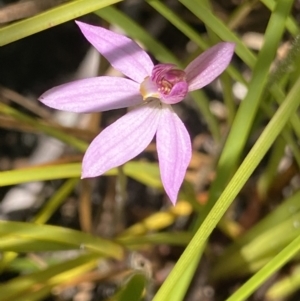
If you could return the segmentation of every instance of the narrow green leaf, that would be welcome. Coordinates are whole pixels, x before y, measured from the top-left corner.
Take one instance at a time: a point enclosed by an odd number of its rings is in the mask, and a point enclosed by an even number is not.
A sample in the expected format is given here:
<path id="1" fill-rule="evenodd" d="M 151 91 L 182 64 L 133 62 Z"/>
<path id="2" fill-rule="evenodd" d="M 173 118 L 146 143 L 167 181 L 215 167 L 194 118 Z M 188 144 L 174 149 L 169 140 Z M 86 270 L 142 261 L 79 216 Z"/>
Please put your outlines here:
<path id="1" fill-rule="evenodd" d="M 300 211 L 300 201 L 299 203 L 300 195 L 300 190 L 294 194 L 294 195 L 287 199 L 278 206 L 275 210 L 271 212 L 257 224 L 241 237 L 239 238 L 226 249 L 218 262 L 226 261 L 227 257 L 232 255 L 235 251 L 244 246 L 252 241 L 257 237 L 272 228 L 294 216 L 294 215 Z M 218 263 L 215 264 L 218 265 Z"/>
<path id="2" fill-rule="evenodd" d="M 237 249 L 219 259 L 215 266 L 212 270 L 211 275 L 214 280 L 227 277 L 233 275 L 235 275 L 243 273 L 246 267 L 259 260 L 276 254 L 285 247 L 300 234 L 300 214 L 299 212 L 285 221 L 267 229 L 263 232 L 259 234 L 251 240 L 246 243 L 248 244 L 238 245 Z"/>
<path id="3" fill-rule="evenodd" d="M 203 250 L 202 249 L 196 256 L 193 261 L 187 266 L 180 279 L 174 287 L 169 296 L 169 300 L 176 301 L 180 301 L 185 300 L 185 296 L 189 287 L 190 287 L 192 281 L 195 274 L 196 269 L 199 267 L 199 261 L 202 255 Z"/>
<path id="4" fill-rule="evenodd" d="M 0 28 L 0 46 L 4 45 L 41 31 L 55 26 L 65 22 L 76 18 L 112 4 L 122 1 L 123 0 L 75 0 L 49 10 L 30 18 L 8 25 L 4 27 Z"/>
<path id="5" fill-rule="evenodd" d="M 256 61 L 255 56 L 233 32 L 218 18 L 200 1 L 190 0 L 179 0 L 184 5 L 203 22 L 209 28 L 224 41 L 230 41 L 236 43 L 236 47 L 235 51 L 240 58 L 248 65 L 252 68 L 254 66 Z"/>
<path id="6" fill-rule="evenodd" d="M 78 276 L 87 271 L 95 267 L 98 259 L 99 259 L 99 254 L 88 254 L 50 267 L 40 271 L 27 275 L 18 277 L 5 283 L 0 285 L 1 297 L 1 301 L 27 301 L 39 300 L 39 297 L 47 295 L 54 286 L 70 280 L 70 277 Z"/>
<path id="7" fill-rule="evenodd" d="M 224 188 L 237 166 L 246 143 L 255 117 L 268 79 L 269 71 L 277 50 L 280 41 L 285 28 L 285 22 L 294 0 L 287 0 L 285 1 L 279 1 L 277 6 L 271 16 L 265 35 L 265 42 L 258 56 L 257 62 L 254 68 L 252 78 L 249 84 L 248 92 L 245 98 L 239 108 L 227 139 L 217 166 L 216 178 L 210 190 L 210 195 L 203 217 L 205 217 L 207 213 L 212 207 L 216 199 Z"/>
<path id="8" fill-rule="evenodd" d="M 143 235 L 133 236 L 126 236 L 118 238 L 117 241 L 124 245 L 128 246 L 127 247 L 140 245 L 147 244 L 155 245 L 158 244 L 179 245 L 181 245 L 186 246 L 192 238 L 191 233 L 187 232 L 176 232 L 172 233 L 165 232 L 161 233 L 156 233 Z"/>
<path id="9" fill-rule="evenodd" d="M 292 15 L 289 15 L 286 21 L 286 27 L 289 32 L 294 36 L 298 35 L 299 33 L 299 28 L 297 22 L 293 17 Z M 276 5 L 276 1 L 272 0 L 260 0 L 268 9 L 272 11 L 274 10 Z"/>
<path id="10" fill-rule="evenodd" d="M 260 286 L 273 274 L 278 270 L 298 253 L 300 249 L 300 236 L 298 236 L 286 247 L 277 255 L 270 261 L 258 272 L 252 277 L 225 301 L 241 301 L 245 300 Z"/>
<path id="11" fill-rule="evenodd" d="M 129 281 L 125 284 L 125 286 L 117 295 L 117 300 L 120 301 L 139 301 L 142 299 L 142 295 L 146 285 L 147 281 L 145 275 L 141 273 L 135 273 L 134 275 L 130 277 Z"/>
<path id="12" fill-rule="evenodd" d="M 67 249 L 82 249 L 117 259 L 121 259 L 123 256 L 123 248 L 118 244 L 108 240 L 93 236 L 89 234 L 65 228 L 47 225 L 42 225 L 29 223 L 2 221 L 0 221 L 0 251 L 14 251 L 18 252 L 35 251 L 33 247 L 38 247 L 38 251 L 47 251 L 51 244 L 58 250 Z"/>
<path id="13" fill-rule="evenodd" d="M 46 166 L 30 167 L 26 168 L 17 170 L 12 170 L 0 172 L 0 186 L 5 186 L 23 183 L 27 182 L 38 181 L 51 180 L 69 178 L 79 178 L 81 174 L 81 163 L 72 163 L 68 164 L 64 164 Z"/>
<path id="14" fill-rule="evenodd" d="M 277 280 L 268 290 L 266 294 L 266 299 L 269 301 L 283 300 L 287 300 L 287 298 L 293 294 L 298 290 L 299 290 L 300 284 L 300 269 L 299 265 L 296 265 L 292 270 L 290 275 L 287 275 L 283 278 Z"/>
<path id="15" fill-rule="evenodd" d="M 157 0 L 147 0 L 150 6 L 151 6 L 158 12 L 163 16 L 177 28 L 189 38 L 193 41 L 203 50 L 207 49 L 210 46 L 207 41 L 198 34 L 196 30 L 195 30 L 181 19 L 177 14 L 161 1 Z"/>
<path id="16" fill-rule="evenodd" d="M 72 178 L 79 178 L 81 174 L 81 163 L 68 163 L 70 164 L 65 164 L 45 166 L 43 165 L 36 167 L 30 167 L 18 170 L 12 170 L 8 171 L 0 172 L 0 186 L 5 186 L 35 181 L 53 180 L 57 179 Z M 131 177 L 137 181 L 149 186 L 159 189 L 161 189 L 162 185 L 160 177 L 159 168 L 157 163 L 142 162 L 136 161 L 132 161 L 124 164 L 124 171 L 127 176 Z M 107 176 L 117 175 L 117 170 L 118 169 L 114 168 L 104 174 Z"/>
<path id="17" fill-rule="evenodd" d="M 79 180 L 78 178 L 71 178 L 64 183 L 50 198 L 39 212 L 31 221 L 32 222 L 38 224 L 43 224 L 47 222 L 54 213 L 62 204 L 66 198 L 74 189 L 77 184 L 78 184 Z"/>

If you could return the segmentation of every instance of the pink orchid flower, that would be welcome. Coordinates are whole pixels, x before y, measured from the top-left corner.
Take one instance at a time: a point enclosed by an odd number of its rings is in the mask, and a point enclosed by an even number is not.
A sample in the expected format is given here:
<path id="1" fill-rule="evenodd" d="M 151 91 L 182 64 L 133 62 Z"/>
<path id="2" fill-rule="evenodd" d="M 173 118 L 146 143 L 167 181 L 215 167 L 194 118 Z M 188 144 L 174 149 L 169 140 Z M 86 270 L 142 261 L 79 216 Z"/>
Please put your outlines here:
<path id="1" fill-rule="evenodd" d="M 132 110 L 102 131 L 92 142 L 87 150 L 83 159 L 82 178 L 93 177 L 101 175 L 110 169 L 121 165 L 140 154 L 150 143 L 155 135 L 162 182 L 166 192 L 173 204 L 176 203 L 178 192 L 183 181 L 192 154 L 190 137 L 184 125 L 170 105 L 182 101 L 188 92 L 202 88 L 219 76 L 230 63 L 235 47 L 233 43 L 220 43 L 201 54 L 182 71 L 172 64 L 159 64 L 155 66 L 146 52 L 139 47 L 136 43 L 127 37 L 100 27 L 93 26 L 80 22 L 76 22 L 87 40 L 116 68 L 129 78 L 103 76 L 79 80 L 53 88 L 43 94 L 39 100 L 46 105 L 56 109 L 84 113 L 109 110 L 133 106 Z"/>

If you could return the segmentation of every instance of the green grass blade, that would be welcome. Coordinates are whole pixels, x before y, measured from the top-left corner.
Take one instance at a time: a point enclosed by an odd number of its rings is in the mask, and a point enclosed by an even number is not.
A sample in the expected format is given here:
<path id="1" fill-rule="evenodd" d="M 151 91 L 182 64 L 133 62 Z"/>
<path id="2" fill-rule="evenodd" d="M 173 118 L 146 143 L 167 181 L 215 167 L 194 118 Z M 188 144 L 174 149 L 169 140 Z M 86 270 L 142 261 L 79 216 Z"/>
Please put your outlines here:
<path id="1" fill-rule="evenodd" d="M 176 301 L 180 301 L 184 300 L 186 294 L 188 289 L 191 284 L 194 275 L 199 265 L 199 261 L 202 255 L 203 250 L 200 250 L 202 251 L 198 253 L 196 258 L 194 258 L 193 262 L 187 266 L 180 279 L 175 286 L 170 294 L 169 299 L 169 300 Z"/>
<path id="2" fill-rule="evenodd" d="M 255 56 L 233 32 L 218 18 L 200 1 L 190 0 L 179 0 L 184 5 L 203 22 L 209 28 L 218 36 L 225 41 L 230 41 L 236 43 L 236 47 L 235 51 L 240 58 L 251 68 L 254 66 L 256 61 Z"/>
<path id="3" fill-rule="evenodd" d="M 220 158 L 218 163 L 217 172 L 217 176 L 210 190 L 210 196 L 206 208 L 206 215 L 230 178 L 230 177 L 236 168 L 242 152 L 246 143 L 257 111 L 268 79 L 269 70 L 274 58 L 285 27 L 285 22 L 294 0 L 288 0 L 286 1 L 279 1 L 278 5 L 271 16 L 265 35 L 265 42 L 258 56 L 257 62 L 254 68 L 252 78 L 249 84 L 249 89 L 247 94 L 240 106 L 237 113 Z"/>
<path id="4" fill-rule="evenodd" d="M 195 31 L 191 26 L 186 23 L 176 14 L 162 2 L 157 0 L 147 0 L 150 6 L 151 6 L 177 28 L 183 33 L 190 39 L 196 43 L 202 50 L 209 48 L 210 44 Z"/>
<path id="5" fill-rule="evenodd" d="M 257 183 L 257 191 L 260 199 L 265 201 L 267 197 L 273 182 L 278 174 L 278 167 L 284 155 L 285 150 L 286 146 L 286 143 L 282 137 L 279 137 L 274 146 L 271 153 L 270 157 L 268 161 L 268 165 L 260 176 Z"/>
<path id="6" fill-rule="evenodd" d="M 299 290 L 300 282 L 300 267 L 298 263 L 296 266 L 294 266 L 290 274 L 283 277 L 274 283 L 268 290 L 266 294 L 266 298 L 268 301 L 285 300 L 294 293 Z"/>
<path id="7" fill-rule="evenodd" d="M 75 0 L 77 1 L 72 1 L 42 13 L 30 18 L 8 25 L 4 27 L 0 28 L 0 46 L 2 46 L 41 31 L 55 26 L 70 20 L 74 19 L 112 4 L 122 1 L 123 0 Z"/>
<path id="8" fill-rule="evenodd" d="M 286 27 L 289 32 L 294 36 L 298 35 L 299 33 L 299 28 L 297 22 L 293 17 L 294 16 L 289 15 L 286 21 Z M 260 0 L 268 9 L 272 11 L 274 10 L 276 5 L 276 1 L 272 0 Z"/>
<path id="9" fill-rule="evenodd" d="M 126 283 L 124 288 L 122 288 L 120 292 L 115 296 L 118 298 L 113 300 L 124 301 L 138 301 L 142 300 L 142 298 L 143 292 L 147 283 L 147 280 L 145 275 L 141 273 L 137 273 L 133 275 L 132 275 L 127 283 Z"/>
<path id="10" fill-rule="evenodd" d="M 70 164 L 48 165 L 50 166 L 42 165 L 35 167 L 30 167 L 18 170 L 12 170 L 0 172 L 0 186 L 5 186 L 35 181 L 53 180 L 57 179 L 72 178 L 79 178 L 81 174 L 81 163 L 68 163 Z M 157 163 L 142 162 L 136 161 L 130 161 L 124 165 L 124 173 L 128 176 L 144 184 L 154 188 L 161 189 L 162 185 L 160 177 L 159 168 Z M 117 167 L 105 173 L 106 176 L 118 175 Z"/>
<path id="11" fill-rule="evenodd" d="M 71 260 L 49 267 L 44 270 L 18 277 L 5 283 L 0 285 L 1 297 L 1 301 L 25 301 L 39 300 L 39 296 L 45 296 L 51 290 L 53 286 L 69 281 L 70 277 L 74 277 L 82 275 L 85 272 L 95 267 L 99 258 L 99 254 L 87 254 Z"/>
<path id="12" fill-rule="evenodd" d="M 247 268 L 260 260 L 272 256 L 277 253 L 289 244 L 293 240 L 300 235 L 300 230 L 296 223 L 299 223 L 300 217 L 300 213 L 297 213 L 288 219 L 272 227 L 272 226 L 259 234 L 245 244 L 238 246 L 238 249 L 226 256 L 222 256 L 218 261 L 218 262 L 212 270 L 211 276 L 214 280 L 248 273 L 249 272 Z"/>
<path id="13" fill-rule="evenodd" d="M 295 239 L 276 256 L 269 262 L 258 272 L 252 277 L 241 287 L 225 301 L 241 301 L 245 300 L 261 285 L 273 274 L 291 259 L 299 252 L 300 248 L 300 236 Z"/>
<path id="14" fill-rule="evenodd" d="M 68 180 L 67 180 L 50 198 L 39 212 L 31 221 L 32 222 L 38 224 L 43 224 L 47 222 L 55 212 L 62 204 L 66 198 L 74 189 L 77 184 L 78 184 L 79 180 L 78 178 L 72 178 Z"/>
<path id="15" fill-rule="evenodd" d="M 299 200 L 300 196 L 300 190 L 293 195 L 287 199 L 273 211 L 270 213 L 257 224 L 241 237 L 239 238 L 226 249 L 218 261 L 217 264 L 227 260 L 228 256 L 232 256 L 235 251 L 254 240 L 257 237 L 270 229 L 271 229 L 286 220 L 294 216 L 298 212 L 300 211 L 300 204 Z"/>
<path id="16" fill-rule="evenodd" d="M 0 221 L 0 251 L 13 251 L 18 252 L 35 251 L 31 244 L 35 244 L 39 249 L 36 251 L 41 251 L 44 247 L 44 251 L 48 250 L 52 243 L 57 247 L 56 250 L 62 250 L 64 245 L 66 249 L 82 249 L 117 259 L 121 259 L 123 256 L 123 248 L 118 244 L 108 240 L 93 236 L 89 234 L 65 228 L 47 225 L 42 225 L 30 223 Z"/>
<path id="17" fill-rule="evenodd" d="M 12 170 L 0 172 L 0 186 L 5 186 L 23 183 L 35 181 L 53 180 L 57 179 L 72 178 L 79 178 L 81 174 L 81 163 L 71 163 L 69 164 L 65 164 L 45 166 L 33 167 L 17 170 Z"/>
<path id="18" fill-rule="evenodd" d="M 190 233 L 188 232 L 182 232 L 176 231 L 178 232 L 171 233 L 167 232 L 148 234 L 144 235 L 132 236 L 126 236 L 118 238 L 117 241 L 121 243 L 123 245 L 130 246 L 134 246 L 146 244 L 150 244 L 155 245 L 159 244 L 178 245 L 186 246 L 192 238 Z"/>

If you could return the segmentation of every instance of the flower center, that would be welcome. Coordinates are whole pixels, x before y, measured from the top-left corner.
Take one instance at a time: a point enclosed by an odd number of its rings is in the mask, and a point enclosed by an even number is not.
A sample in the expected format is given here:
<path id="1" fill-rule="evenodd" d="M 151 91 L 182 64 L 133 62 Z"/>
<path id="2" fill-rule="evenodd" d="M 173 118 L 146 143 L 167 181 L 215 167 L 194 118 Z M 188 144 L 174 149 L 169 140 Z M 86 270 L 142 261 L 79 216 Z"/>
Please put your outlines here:
<path id="1" fill-rule="evenodd" d="M 140 86 L 140 92 L 142 95 L 144 100 L 151 98 L 157 98 L 163 101 L 171 95 L 173 91 L 172 92 L 173 87 L 177 84 L 184 84 L 184 86 L 187 86 L 186 79 L 186 75 L 184 71 L 176 68 L 176 66 L 172 64 L 159 64 L 153 67 L 151 76 L 146 77 Z M 188 91 L 184 91 L 184 97 L 187 92 Z M 177 94 L 177 91 L 174 92 Z"/>
<path id="2" fill-rule="evenodd" d="M 186 79 L 185 80 L 186 75 L 185 72 L 179 69 L 176 69 L 176 66 L 172 64 L 157 64 L 153 69 L 151 79 L 153 81 L 157 84 L 159 92 L 164 94 L 167 95 L 171 92 L 172 89 L 175 84 L 184 81 L 185 83 Z"/>

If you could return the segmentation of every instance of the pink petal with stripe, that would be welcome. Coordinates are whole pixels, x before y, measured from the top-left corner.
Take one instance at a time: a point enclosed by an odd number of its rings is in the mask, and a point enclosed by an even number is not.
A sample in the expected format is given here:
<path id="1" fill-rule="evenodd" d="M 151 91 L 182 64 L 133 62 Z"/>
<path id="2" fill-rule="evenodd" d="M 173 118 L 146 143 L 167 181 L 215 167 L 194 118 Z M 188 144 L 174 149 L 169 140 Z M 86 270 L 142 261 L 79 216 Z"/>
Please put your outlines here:
<path id="1" fill-rule="evenodd" d="M 171 201 L 174 205 L 176 203 L 179 190 L 184 179 L 187 168 L 191 159 L 192 154 L 190 137 L 183 123 L 174 111 L 170 105 L 163 105 L 161 117 L 159 123 L 156 137 L 157 145 L 157 149 L 162 182 L 164 186 L 165 190 Z"/>
<path id="2" fill-rule="evenodd" d="M 132 106 L 142 103 L 142 97 L 139 91 L 139 84 L 131 80 L 119 77 L 109 77 L 103 76 L 100 77 L 84 79 L 72 82 L 55 87 L 49 90 L 40 96 L 39 100 L 46 105 L 53 108 L 67 111 L 84 113 L 93 112 L 97 112 Z"/>
<path id="3" fill-rule="evenodd" d="M 160 101 L 153 101 L 148 104 L 139 106 L 128 113 L 106 128 L 93 140 L 85 154 L 83 159 L 82 172 L 82 178 L 95 177 L 100 175 L 113 168 L 121 165 L 135 157 L 143 151 L 149 144 L 152 140 L 156 132 L 161 113 L 160 105 Z"/>
<path id="4" fill-rule="evenodd" d="M 150 75 L 154 65 L 147 53 L 135 42 L 127 37 L 113 32 L 104 28 L 76 21 L 77 24 L 84 35 L 89 42 L 108 60 L 113 67 L 140 84 L 146 77 Z"/>

